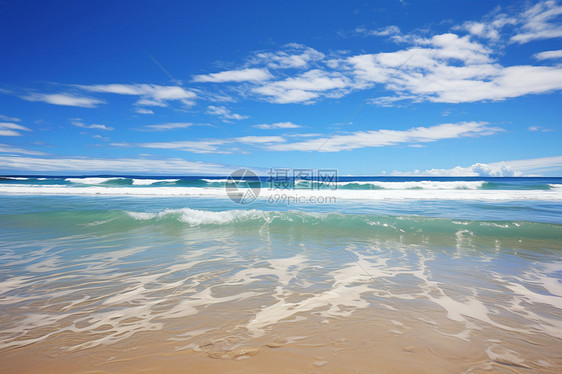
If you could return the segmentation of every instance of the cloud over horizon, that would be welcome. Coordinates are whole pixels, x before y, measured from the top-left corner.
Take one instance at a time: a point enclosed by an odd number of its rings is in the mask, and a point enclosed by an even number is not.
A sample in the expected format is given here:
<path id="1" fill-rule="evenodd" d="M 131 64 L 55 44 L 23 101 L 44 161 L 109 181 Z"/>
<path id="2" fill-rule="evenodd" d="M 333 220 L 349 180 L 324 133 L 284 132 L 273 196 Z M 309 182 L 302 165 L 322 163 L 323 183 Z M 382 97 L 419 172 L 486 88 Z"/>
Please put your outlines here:
<path id="1" fill-rule="evenodd" d="M 477 163 L 467 167 L 458 166 L 448 169 L 430 169 L 421 171 L 417 170 L 406 172 L 393 171 L 389 175 L 396 176 L 470 176 L 495 177 L 510 177 L 533 176 L 553 170 L 562 170 L 562 156 L 556 156 L 554 157 L 549 157 L 530 159 L 504 161 L 489 163 Z"/>

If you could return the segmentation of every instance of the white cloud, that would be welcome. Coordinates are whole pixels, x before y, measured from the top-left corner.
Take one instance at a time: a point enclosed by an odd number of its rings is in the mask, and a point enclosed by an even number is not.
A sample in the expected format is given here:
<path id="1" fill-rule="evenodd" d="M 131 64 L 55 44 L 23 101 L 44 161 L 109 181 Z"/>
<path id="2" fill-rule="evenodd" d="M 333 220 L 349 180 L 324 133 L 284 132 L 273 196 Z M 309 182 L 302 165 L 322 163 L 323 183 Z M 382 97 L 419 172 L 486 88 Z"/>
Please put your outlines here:
<path id="1" fill-rule="evenodd" d="M 532 131 L 549 132 L 553 131 L 552 129 L 548 129 L 541 126 L 531 126 L 527 128 L 529 129 L 527 130 Z"/>
<path id="2" fill-rule="evenodd" d="M 358 55 L 347 58 L 347 62 L 353 69 L 354 74 L 360 79 L 371 82 L 382 83 L 387 81 L 391 78 L 395 77 L 391 84 L 401 82 L 404 86 L 414 77 L 423 78 L 437 73 L 445 78 L 452 78 L 460 75 L 461 78 L 482 77 L 490 74 L 489 70 L 491 59 L 489 49 L 478 43 L 471 41 L 468 36 L 459 37 L 457 34 L 447 33 L 434 36 L 428 39 L 419 39 L 417 46 L 395 52 Z"/>
<path id="3" fill-rule="evenodd" d="M 423 171 L 417 170 L 413 172 L 403 172 L 393 171 L 390 175 L 397 176 L 413 176 L 417 175 L 422 176 L 473 176 L 496 177 L 522 176 L 522 173 L 503 163 L 489 164 L 477 163 L 467 167 L 458 166 L 450 169 L 431 169 Z"/>
<path id="4" fill-rule="evenodd" d="M 74 119 L 76 120 L 71 121 L 72 125 L 77 127 L 91 129 L 95 129 L 107 131 L 111 131 L 115 129 L 112 127 L 101 124 L 93 124 L 87 125 L 82 122 L 78 119 Z"/>
<path id="5" fill-rule="evenodd" d="M 0 122 L 0 136 L 19 136 L 23 135 L 17 131 L 32 131 L 32 130 L 24 126 L 10 122 Z"/>
<path id="6" fill-rule="evenodd" d="M 266 96 L 266 100 L 276 103 L 294 103 L 309 102 L 321 96 L 330 97 L 341 97 L 344 93 L 340 90 L 349 86 L 349 79 L 340 73 L 329 73 L 315 68 L 295 77 L 290 77 L 280 81 L 272 82 L 254 88 L 253 92 Z"/>
<path id="7" fill-rule="evenodd" d="M 533 57 L 538 60 L 555 59 L 562 58 L 562 50 L 554 50 L 550 51 L 546 51 L 534 54 Z"/>
<path id="8" fill-rule="evenodd" d="M 119 173 L 152 174 L 166 174 L 170 175 L 187 174 L 193 174 L 202 175 L 213 174 L 226 175 L 230 173 L 231 169 L 219 164 L 197 162 L 193 162 L 178 158 L 157 159 L 143 158 L 117 158 L 107 159 L 101 158 L 71 157 L 50 158 L 30 157 L 26 157 L 6 155 L 0 155 L 0 169 L 4 170 L 23 171 L 28 171 L 38 173 L 66 172 L 73 173 L 100 173 L 104 172 Z"/>
<path id="9" fill-rule="evenodd" d="M 140 143 L 113 143 L 112 146 L 149 148 L 158 149 L 171 149 L 202 154 L 210 153 L 219 154 L 228 154 L 236 152 L 240 152 L 239 144 L 254 145 L 252 144 L 263 145 L 284 142 L 285 138 L 278 136 L 244 136 L 246 137 L 195 140 L 183 141 L 162 142 Z"/>
<path id="10" fill-rule="evenodd" d="M 531 159 L 517 160 L 505 161 L 506 164 L 511 167 L 522 172 L 537 174 L 551 171 L 556 170 L 562 170 L 562 156 L 556 156 L 554 157 L 548 157 Z"/>
<path id="11" fill-rule="evenodd" d="M 359 35 L 368 36 L 383 37 L 389 39 L 395 43 L 410 43 L 414 42 L 420 38 L 414 34 L 403 34 L 400 29 L 400 28 L 394 25 L 384 27 L 374 30 L 370 30 L 362 26 L 355 28 L 354 34 Z"/>
<path id="12" fill-rule="evenodd" d="M 379 36 L 390 37 L 393 41 L 398 42 L 404 42 L 407 38 L 403 35 L 398 27 L 394 25 L 390 25 L 376 30 L 369 30 L 364 27 L 357 27 L 354 31 L 356 34 L 368 36 Z"/>
<path id="13" fill-rule="evenodd" d="M 321 95 L 315 92 L 306 91 L 302 90 L 287 90 L 274 85 L 267 86 L 254 88 L 254 92 L 259 94 L 264 95 L 266 100 L 273 103 L 283 104 L 292 103 L 310 103 Z"/>
<path id="14" fill-rule="evenodd" d="M 38 151 L 28 150 L 22 148 L 14 147 L 10 145 L 2 144 L 0 144 L 0 153 L 14 153 L 18 154 L 35 155 L 46 155 L 46 153 Z"/>
<path id="15" fill-rule="evenodd" d="M 460 123 L 449 123 L 428 127 L 416 127 L 405 130 L 382 130 L 360 131 L 349 134 L 337 135 L 330 138 L 317 138 L 299 142 L 270 145 L 267 149 L 277 151 L 305 151 L 336 152 L 361 148 L 393 146 L 401 144 L 411 144 L 424 143 L 447 139 L 451 139 L 467 137 L 475 137 L 491 135 L 504 130 L 494 127 L 488 127 L 486 122 L 462 122 Z"/>
<path id="16" fill-rule="evenodd" d="M 504 66 L 498 62 L 510 39 L 520 43 L 555 36 L 562 32 L 559 20 L 562 8 L 553 1 L 541 1 L 520 12 L 501 13 L 500 7 L 480 20 L 452 26 L 451 32 L 434 35 L 423 33 L 402 34 L 399 28 L 392 25 L 373 30 L 360 27 L 355 30 L 355 34 L 372 35 L 407 44 L 407 47 L 388 52 L 355 54 L 339 51 L 326 54 L 312 48 L 295 44 L 283 47 L 276 51 L 258 52 L 250 56 L 246 64 L 256 68 L 229 71 L 210 75 L 196 76 L 199 81 L 226 82 L 245 82 L 237 86 L 227 86 L 233 93 L 246 97 L 253 95 L 270 103 L 286 104 L 291 103 L 310 104 L 323 99 L 338 98 L 355 91 L 371 89 L 378 85 L 390 92 L 369 101 L 382 106 L 398 106 L 408 102 L 420 102 L 459 103 L 485 101 L 496 101 L 533 94 L 543 94 L 562 89 L 562 65 L 520 65 Z M 549 51 L 535 54 L 536 59 L 558 58 L 560 51 Z M 261 77 L 255 80 L 240 77 L 241 71 L 252 76 L 257 73 Z M 276 78 L 272 77 L 268 69 L 276 69 Z M 308 69 L 303 72 L 295 69 Z"/>
<path id="17" fill-rule="evenodd" d="M 468 36 L 460 37 L 454 34 L 443 34 L 421 41 L 424 45 L 396 52 L 361 55 L 348 58 L 348 62 L 356 76 L 354 84 L 360 87 L 384 82 L 387 89 L 397 92 L 396 98 L 388 97 L 373 102 L 384 105 L 392 105 L 392 100 L 397 101 L 407 98 L 417 101 L 424 101 L 452 103 L 472 102 L 486 100 L 499 100 L 531 94 L 538 94 L 562 89 L 562 69 L 558 66 L 535 66 L 525 65 L 505 67 L 493 62 L 488 48 L 470 40 Z"/>
<path id="18" fill-rule="evenodd" d="M 287 129 L 294 128 L 298 128 L 302 127 L 298 125 L 291 122 L 278 122 L 280 123 L 266 124 L 262 124 L 254 125 L 253 127 L 260 129 Z"/>
<path id="19" fill-rule="evenodd" d="M 230 149 L 220 147 L 225 144 L 233 142 L 225 139 L 209 139 L 207 140 L 185 141 L 159 142 L 143 143 L 113 143 L 112 146 L 149 148 L 156 149 L 172 149 L 182 151 L 202 154 L 211 153 L 220 154 L 231 153 Z"/>
<path id="20" fill-rule="evenodd" d="M 204 75 L 197 75 L 193 77 L 192 82 L 212 82 L 216 83 L 229 82 L 257 82 L 267 80 L 273 77 L 267 69 L 253 68 L 249 68 L 247 69 L 226 71 Z"/>
<path id="21" fill-rule="evenodd" d="M 415 95 L 398 95 L 394 96 L 383 96 L 371 99 L 368 100 L 368 103 L 376 105 L 382 107 L 393 107 L 400 106 L 399 102 L 407 101 L 416 102 L 421 100 Z"/>
<path id="22" fill-rule="evenodd" d="M 319 137 L 323 136 L 323 134 L 315 133 L 290 133 L 288 134 L 284 134 L 284 136 L 294 138 L 308 138 Z"/>
<path id="23" fill-rule="evenodd" d="M 134 111 L 137 113 L 142 114 L 154 114 L 153 110 L 148 109 L 144 108 L 138 108 Z"/>
<path id="24" fill-rule="evenodd" d="M 308 68 L 311 63 L 324 59 L 325 55 L 322 53 L 312 48 L 296 43 L 291 43 L 284 46 L 284 49 L 276 52 L 259 52 L 250 58 L 250 64 L 266 64 L 266 66 L 272 69 L 281 69 L 296 68 L 301 69 Z"/>
<path id="25" fill-rule="evenodd" d="M 21 134 L 16 131 L 10 130 L 6 130 L 0 129 L 0 136 L 21 136 Z"/>
<path id="26" fill-rule="evenodd" d="M 288 90 L 324 91 L 333 89 L 346 87 L 346 78 L 338 73 L 330 74 L 322 70 L 314 69 L 295 77 L 288 78 L 282 81 L 275 82 L 272 84 L 280 88 Z"/>
<path id="27" fill-rule="evenodd" d="M 453 28 L 457 30 L 465 30 L 474 36 L 487 39 L 493 42 L 498 42 L 501 38 L 502 29 L 508 26 L 516 25 L 518 22 L 516 18 L 515 18 L 502 13 L 493 15 L 493 17 L 486 17 L 487 19 L 481 22 L 469 21 L 460 26 Z"/>
<path id="28" fill-rule="evenodd" d="M 405 172 L 393 171 L 390 175 L 401 176 L 473 176 L 496 177 L 508 177 L 513 176 L 536 175 L 542 173 L 562 170 L 562 156 L 550 157 L 520 160 L 505 161 L 490 163 L 477 163 L 467 167 L 456 166 L 450 169 L 431 169 L 423 171 L 417 170 L 410 172 Z"/>
<path id="29" fill-rule="evenodd" d="M 504 130 L 496 127 L 490 127 L 484 122 L 463 122 L 459 123 L 449 123 L 428 127 L 416 127 L 405 130 L 379 130 L 354 132 L 350 134 L 336 135 L 330 138 L 317 134 L 293 134 L 287 138 L 306 139 L 288 143 L 286 138 L 281 136 L 247 136 L 232 138 L 208 139 L 164 142 L 134 143 L 113 143 L 112 146 L 163 149 L 171 149 L 195 153 L 215 153 L 226 154 L 240 151 L 239 144 L 252 145 L 270 151 L 306 151 L 335 152 L 360 148 L 393 146 L 403 144 L 411 146 L 440 140 L 491 135 Z M 256 125 L 255 127 L 264 129 L 279 128 L 295 128 L 291 121 L 268 125 Z"/>
<path id="30" fill-rule="evenodd" d="M 136 104 L 140 106 L 167 106 L 169 101 L 179 101 L 187 105 L 193 105 L 193 100 L 197 95 L 193 92 L 178 86 L 164 86 L 149 84 L 107 84 L 105 85 L 78 85 L 77 87 L 90 92 L 103 93 L 109 93 L 123 95 L 140 96 Z"/>
<path id="31" fill-rule="evenodd" d="M 527 43 L 536 40 L 556 38 L 562 37 L 562 24 L 560 21 L 560 15 L 562 15 L 562 6 L 557 4 L 556 1 L 549 0 L 547 1 L 541 1 L 525 11 L 521 16 L 521 27 L 519 33 L 511 37 L 511 41 L 521 44 Z"/>
<path id="32" fill-rule="evenodd" d="M 144 126 L 140 131 L 164 131 L 190 127 L 194 125 L 193 123 L 186 122 L 184 123 L 168 123 Z"/>
<path id="33" fill-rule="evenodd" d="M 386 36 L 400 34 L 400 29 L 396 26 L 395 26 L 391 25 L 393 26 L 388 26 L 382 29 L 376 30 L 377 31 L 373 31 L 369 32 L 373 35 L 380 36 Z"/>
<path id="34" fill-rule="evenodd" d="M 207 111 L 211 114 L 219 117 L 224 120 L 240 120 L 249 118 L 249 116 L 233 113 L 230 110 L 223 106 L 207 106 Z"/>
<path id="35" fill-rule="evenodd" d="M 535 66 L 524 65 L 518 66 L 507 67 L 498 71 L 496 76 L 490 75 L 488 80 L 466 80 L 452 81 L 450 85 L 459 84 L 458 88 L 447 87 L 443 86 L 444 82 L 439 82 L 443 89 L 428 93 L 435 95 L 429 98 L 430 101 L 452 103 L 471 102 L 485 100 L 500 100 L 532 94 L 548 93 L 549 92 L 562 89 L 562 71 L 559 67 Z"/>
<path id="36" fill-rule="evenodd" d="M 562 13 L 562 6 L 558 5 L 556 1 L 548 0 L 546 1 L 540 1 L 524 10 L 522 13 L 514 14 L 499 13 L 499 7 L 481 21 L 469 21 L 453 29 L 460 30 L 465 30 L 474 36 L 487 39 L 493 42 L 498 42 L 502 38 L 504 29 L 510 26 L 510 31 L 515 33 L 509 38 L 509 42 L 522 44 L 537 40 L 562 37 L 562 25 L 560 21 L 560 16 Z"/>
<path id="37" fill-rule="evenodd" d="M 552 0 L 538 1 L 521 12 L 503 12 L 498 8 L 480 20 L 473 20 L 451 27 L 451 32 L 431 36 L 426 32 L 403 34 L 397 26 L 391 25 L 372 30 L 359 26 L 353 33 L 387 38 L 408 45 L 395 51 L 379 53 L 366 53 L 353 55 L 343 51 L 325 53 L 301 44 L 293 43 L 282 46 L 279 50 L 259 51 L 252 54 L 237 69 L 193 76 L 192 81 L 199 83 L 227 83 L 227 94 L 220 92 L 215 95 L 207 95 L 203 89 L 197 92 L 205 100 L 236 100 L 236 94 L 245 98 L 251 96 L 273 103 L 284 104 L 293 103 L 310 104 L 323 99 L 340 98 L 354 91 L 371 89 L 378 84 L 391 93 L 369 101 L 377 105 L 386 106 L 401 105 L 401 102 L 423 102 L 461 103 L 489 100 L 495 101 L 532 94 L 542 94 L 562 89 L 562 65 L 543 66 L 522 65 L 502 66 L 499 59 L 507 43 L 526 43 L 536 40 L 562 37 L 562 6 Z M 167 106 L 172 100 L 193 106 L 196 95 L 195 90 L 187 90 L 179 86 L 162 86 L 150 84 L 106 84 L 102 85 L 79 85 L 73 87 L 89 92 L 138 96 L 137 106 Z M 59 105 L 94 107 L 104 102 L 99 99 L 68 94 L 36 94 L 24 96 L 25 100 L 46 102 Z M 238 120 L 248 117 L 231 111 L 221 106 L 210 106 L 210 111 L 227 120 Z M 538 52 L 532 57 L 541 61 L 562 57 L 562 50 Z M 153 114 L 153 110 L 137 107 L 136 112 L 142 114 Z"/>
<path id="38" fill-rule="evenodd" d="M 46 94 L 34 93 L 26 96 L 22 96 L 21 98 L 28 101 L 43 102 L 56 105 L 67 106 L 71 106 L 89 108 L 95 108 L 99 104 L 105 103 L 104 101 L 94 98 L 79 96 L 72 95 L 67 93 L 51 94 Z"/>
<path id="39" fill-rule="evenodd" d="M 21 119 L 14 117 L 7 116 L 3 115 L 0 114 L 0 120 L 6 121 L 9 122 L 20 122 L 21 120 Z"/>
<path id="40" fill-rule="evenodd" d="M 243 137 L 239 137 L 235 140 L 242 143 L 251 144 L 272 143 L 276 143 L 283 142 L 286 140 L 282 137 L 278 136 L 247 136 Z"/>

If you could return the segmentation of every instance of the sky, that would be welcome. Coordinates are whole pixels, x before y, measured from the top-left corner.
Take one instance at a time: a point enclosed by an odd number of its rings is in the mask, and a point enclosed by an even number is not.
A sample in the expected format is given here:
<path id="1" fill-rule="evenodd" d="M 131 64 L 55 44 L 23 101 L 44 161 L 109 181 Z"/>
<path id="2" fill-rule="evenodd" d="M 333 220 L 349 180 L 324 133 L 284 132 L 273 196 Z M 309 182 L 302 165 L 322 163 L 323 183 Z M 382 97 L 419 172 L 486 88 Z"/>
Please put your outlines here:
<path id="1" fill-rule="evenodd" d="M 562 1 L 415 1 L 411 0 L 365 1 L 57 1 L 0 0 L 0 175 L 91 175 L 95 174 L 148 175 L 225 175 L 244 166 L 264 175 L 271 169 L 337 169 L 340 175 L 518 176 L 562 176 Z"/>

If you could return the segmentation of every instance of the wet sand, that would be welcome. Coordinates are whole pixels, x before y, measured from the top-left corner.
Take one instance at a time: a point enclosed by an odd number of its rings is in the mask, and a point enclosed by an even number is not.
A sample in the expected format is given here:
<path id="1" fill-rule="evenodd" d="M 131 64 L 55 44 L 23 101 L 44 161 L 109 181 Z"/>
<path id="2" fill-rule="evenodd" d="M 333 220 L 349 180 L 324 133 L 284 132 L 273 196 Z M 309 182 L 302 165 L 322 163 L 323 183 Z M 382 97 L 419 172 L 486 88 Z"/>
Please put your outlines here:
<path id="1" fill-rule="evenodd" d="M 54 335 L 48 340 L 23 347 L 0 351 L 0 360 L 3 373 L 221 373 L 452 373 L 558 373 L 562 365 L 562 341 L 544 334 L 521 334 L 483 325 L 465 341 L 453 335 L 465 328 L 461 324 L 447 319 L 442 310 L 419 306 L 408 315 L 401 310 L 391 310 L 387 308 L 372 308 L 355 312 L 352 316 L 343 318 L 329 318 L 307 313 L 296 316 L 269 329 L 265 335 L 256 338 L 231 334 L 227 315 L 215 305 L 210 313 L 199 313 L 196 322 L 186 323 L 202 326 L 199 331 L 181 331 L 182 321 L 169 324 L 161 331 L 143 332 L 114 344 L 69 351 L 65 348 L 89 338 L 79 334 L 63 333 Z M 217 323 L 216 312 L 223 316 L 221 328 L 210 333 L 204 332 L 205 328 Z"/>

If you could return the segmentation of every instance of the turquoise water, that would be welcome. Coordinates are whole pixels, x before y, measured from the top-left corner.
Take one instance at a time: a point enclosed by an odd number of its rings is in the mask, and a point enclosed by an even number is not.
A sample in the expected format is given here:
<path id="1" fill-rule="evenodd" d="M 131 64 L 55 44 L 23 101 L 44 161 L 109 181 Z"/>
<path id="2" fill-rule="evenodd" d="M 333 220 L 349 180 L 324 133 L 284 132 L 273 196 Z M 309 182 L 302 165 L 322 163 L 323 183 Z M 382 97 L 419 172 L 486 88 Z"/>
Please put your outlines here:
<path id="1" fill-rule="evenodd" d="M 274 175 L 247 179 L 249 181 L 259 181 L 264 188 L 275 186 L 282 186 L 306 189 L 310 187 L 327 189 L 336 184 L 338 189 L 360 190 L 381 189 L 423 189 L 427 188 L 454 189 L 518 190 L 549 190 L 562 186 L 562 178 L 542 177 L 523 178 L 518 177 L 387 177 L 349 176 L 335 176 L 320 182 L 317 177 L 305 180 L 289 176 L 286 180 Z M 81 187 L 92 186 L 117 187 L 134 186 L 139 187 L 144 186 L 161 187 L 165 186 L 202 187 L 223 187 L 229 182 L 228 177 L 169 176 L 165 177 L 119 176 L 70 177 L 64 176 L 56 177 L 48 176 L 6 176 L 0 178 L 0 185 L 23 185 L 46 186 L 52 185 Z M 438 187 L 439 183 L 443 187 Z"/>
<path id="2" fill-rule="evenodd" d="M 379 317 L 391 310 L 399 323 L 429 324 L 431 331 L 473 344 L 492 363 L 509 367 L 515 363 L 533 371 L 556 372 L 562 336 L 562 195 L 559 179 L 438 179 L 432 180 L 355 177 L 339 182 L 338 189 L 309 190 L 299 202 L 274 197 L 295 192 L 263 189 L 258 199 L 249 204 L 236 204 L 226 196 L 224 178 L 167 179 L 141 178 L 70 180 L 62 178 L 0 180 L 0 321 L 0 353 L 15 349 L 28 349 L 47 342 L 53 355 L 120 344 L 139 345 L 138 335 L 163 333 L 174 349 L 224 355 L 243 344 L 258 345 L 261 339 L 298 328 L 305 339 L 315 318 L 342 322 L 356 315 Z M 517 343 L 522 339 L 542 345 L 541 352 Z M 316 191 L 334 199 L 311 203 Z M 481 356 L 464 369 L 481 365 Z M 507 350 L 501 355 L 496 350 L 498 343 Z"/>

